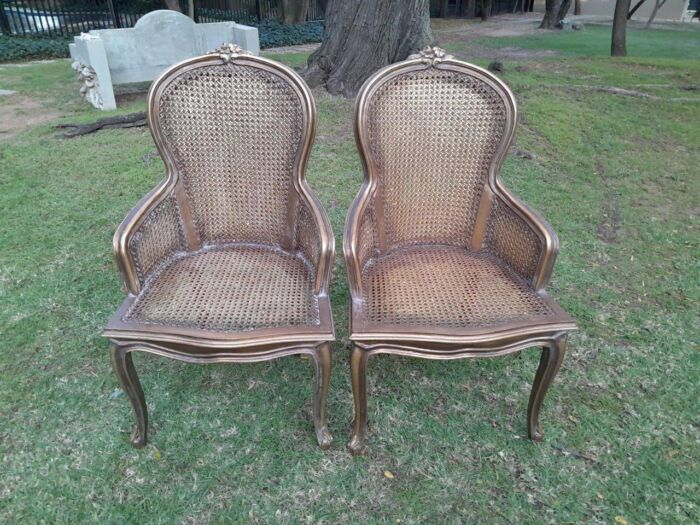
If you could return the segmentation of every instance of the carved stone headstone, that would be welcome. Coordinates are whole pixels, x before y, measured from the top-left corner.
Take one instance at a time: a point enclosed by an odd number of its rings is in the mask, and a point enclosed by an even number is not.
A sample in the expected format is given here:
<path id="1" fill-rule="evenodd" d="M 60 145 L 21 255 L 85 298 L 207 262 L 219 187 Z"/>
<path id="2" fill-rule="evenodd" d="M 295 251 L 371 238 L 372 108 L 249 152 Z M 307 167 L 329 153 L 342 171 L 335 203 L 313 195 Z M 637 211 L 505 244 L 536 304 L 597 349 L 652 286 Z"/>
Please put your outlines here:
<path id="1" fill-rule="evenodd" d="M 97 108 L 107 110 L 116 109 L 113 85 L 153 80 L 168 67 L 183 60 L 204 54 L 224 43 L 232 43 L 255 55 L 259 54 L 259 41 L 257 28 L 242 25 L 231 22 L 197 24 L 184 14 L 169 10 L 157 10 L 139 19 L 134 28 L 94 30 L 74 38 L 74 43 L 69 45 L 74 68 L 78 73 L 81 84 L 81 94 Z"/>

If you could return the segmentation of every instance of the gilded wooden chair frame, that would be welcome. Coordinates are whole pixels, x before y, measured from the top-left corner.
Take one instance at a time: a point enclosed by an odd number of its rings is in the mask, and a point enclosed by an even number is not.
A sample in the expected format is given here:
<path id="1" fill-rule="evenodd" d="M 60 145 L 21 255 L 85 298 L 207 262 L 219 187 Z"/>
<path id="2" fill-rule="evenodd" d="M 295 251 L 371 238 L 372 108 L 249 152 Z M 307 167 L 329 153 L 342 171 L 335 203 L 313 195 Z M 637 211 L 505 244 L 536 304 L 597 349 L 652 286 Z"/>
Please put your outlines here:
<path id="1" fill-rule="evenodd" d="M 130 443 L 137 449 L 147 444 L 148 419 L 145 397 L 132 361 L 132 352 L 144 352 L 192 363 L 239 363 L 265 361 L 295 354 L 310 354 L 315 366 L 315 378 L 312 390 L 313 417 L 317 439 L 321 448 L 329 448 L 332 438 L 327 428 L 325 406 L 331 371 L 330 341 L 335 340 L 328 293 L 333 262 L 334 238 L 329 220 L 318 199 L 306 182 L 305 171 L 315 133 L 316 119 L 315 103 L 308 87 L 293 70 L 277 62 L 248 54 L 237 46 L 228 44 L 209 54 L 181 62 L 165 72 L 153 84 L 148 95 L 148 121 L 154 141 L 167 169 L 167 177 L 142 199 L 123 221 L 114 235 L 113 247 L 117 265 L 128 293 L 127 298 L 109 322 L 103 333 L 110 341 L 110 352 L 114 370 L 133 407 L 136 421 Z M 314 281 L 314 292 L 318 300 L 319 324 L 314 326 L 276 327 L 237 332 L 208 331 L 159 325 L 126 323 L 123 318 L 141 291 L 142 284 L 137 277 L 135 262 L 129 249 L 132 238 L 139 227 L 160 202 L 171 196 L 184 204 L 185 198 L 176 162 L 163 134 L 159 114 L 161 96 L 166 86 L 180 75 L 196 68 L 231 63 L 249 66 L 273 73 L 289 84 L 299 98 L 303 116 L 301 144 L 295 158 L 287 214 L 288 230 L 281 243 L 283 249 L 292 251 L 295 228 L 295 206 L 302 200 L 311 212 L 320 242 L 320 249 Z M 182 220 L 188 251 L 200 249 L 201 245 L 187 212 L 187 206 L 181 206 Z"/>
<path id="2" fill-rule="evenodd" d="M 558 239 L 552 227 L 538 214 L 507 190 L 499 178 L 500 170 L 513 139 L 517 118 L 517 111 L 514 96 L 505 84 L 489 72 L 476 66 L 454 59 L 439 48 L 428 48 L 404 61 L 386 67 L 369 78 L 360 90 L 356 101 L 354 123 L 356 142 L 364 166 L 364 182 L 348 213 L 344 237 L 344 253 L 351 297 L 350 313 L 351 375 L 355 408 L 354 431 L 348 447 L 353 454 L 366 453 L 367 417 L 367 364 L 369 356 L 377 354 L 392 354 L 440 360 L 504 356 L 532 346 L 542 347 L 541 359 L 534 381 L 528 407 L 527 421 L 528 435 L 534 440 L 542 440 L 543 434 L 539 425 L 539 415 L 544 397 L 562 362 L 565 353 L 567 332 L 576 328 L 574 321 L 546 294 L 545 287 L 550 279 L 558 248 Z M 382 196 L 378 184 L 377 168 L 372 159 L 369 134 L 369 101 L 378 88 L 396 76 L 430 68 L 452 71 L 472 76 L 485 83 L 500 95 L 506 107 L 505 131 L 490 164 L 469 249 L 481 250 L 491 204 L 495 200 L 511 209 L 539 238 L 542 248 L 534 275 L 529 283 L 532 288 L 552 310 L 554 316 L 545 323 L 540 320 L 522 320 L 501 324 L 497 328 L 465 329 L 444 327 L 436 328 L 386 324 L 371 324 L 363 315 L 363 302 L 367 299 L 362 287 L 362 268 L 359 255 L 361 239 L 362 220 L 369 204 L 373 204 L 380 255 L 386 248 L 383 230 Z"/>

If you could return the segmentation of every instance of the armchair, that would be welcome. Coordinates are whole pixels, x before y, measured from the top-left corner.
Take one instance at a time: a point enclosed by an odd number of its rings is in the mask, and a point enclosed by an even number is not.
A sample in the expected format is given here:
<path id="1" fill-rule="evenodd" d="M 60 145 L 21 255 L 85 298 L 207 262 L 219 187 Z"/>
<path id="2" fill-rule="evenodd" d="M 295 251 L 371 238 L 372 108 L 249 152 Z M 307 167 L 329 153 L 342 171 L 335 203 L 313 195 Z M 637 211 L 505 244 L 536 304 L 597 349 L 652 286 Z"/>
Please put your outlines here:
<path id="1" fill-rule="evenodd" d="M 331 369 L 330 343 L 334 338 L 328 293 L 335 241 L 327 216 L 305 180 L 305 169 L 313 139 L 316 119 L 314 102 L 309 89 L 297 74 L 281 64 L 249 54 L 229 43 L 211 53 L 175 65 L 154 82 L 149 93 L 149 126 L 167 170 L 167 178 L 145 197 L 126 217 L 114 236 L 114 252 L 128 295 L 102 334 L 109 339 L 113 367 L 134 408 L 136 423 L 131 441 L 133 447 L 143 447 L 147 440 L 147 410 L 144 395 L 130 355 L 137 350 L 194 363 L 263 361 L 293 354 L 310 354 L 314 359 L 313 413 L 317 441 L 322 448 L 330 447 L 331 437 L 326 426 L 325 405 Z"/>
<path id="2" fill-rule="evenodd" d="M 517 109 L 512 93 L 499 79 L 481 68 L 453 59 L 438 48 L 428 48 L 404 61 L 388 66 L 369 78 L 358 94 L 355 111 L 355 136 L 365 170 L 365 180 L 348 214 L 344 239 L 344 252 L 351 294 L 351 372 L 355 406 L 354 434 L 348 448 L 357 455 L 366 451 L 367 415 L 367 362 L 370 355 L 388 353 L 432 359 L 450 359 L 500 356 L 533 346 L 544 347 L 528 406 L 528 434 L 533 440 L 543 439 L 538 420 L 542 401 L 563 359 L 567 332 L 576 328 L 574 321 L 545 293 L 559 245 L 552 227 L 504 188 L 497 175 L 514 136 Z"/>

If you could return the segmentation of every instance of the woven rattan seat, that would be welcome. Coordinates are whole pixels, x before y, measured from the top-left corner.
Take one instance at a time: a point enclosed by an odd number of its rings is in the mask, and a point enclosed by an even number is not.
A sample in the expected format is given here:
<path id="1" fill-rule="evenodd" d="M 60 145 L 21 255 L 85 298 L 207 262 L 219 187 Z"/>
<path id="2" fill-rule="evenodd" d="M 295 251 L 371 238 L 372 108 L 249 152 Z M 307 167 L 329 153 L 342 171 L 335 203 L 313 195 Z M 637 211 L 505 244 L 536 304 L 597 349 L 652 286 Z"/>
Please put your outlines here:
<path id="1" fill-rule="evenodd" d="M 398 250 L 370 262 L 363 271 L 362 288 L 367 291 L 362 313 L 369 330 L 387 325 L 456 330 L 468 334 L 476 330 L 492 328 L 511 323 L 547 323 L 556 318 L 545 300 L 533 291 L 523 279 L 492 255 L 448 246 L 415 246 L 407 249 Z"/>
<path id="2" fill-rule="evenodd" d="M 145 399 L 130 356 L 136 350 L 193 362 L 243 362 L 267 360 L 292 354 L 311 354 L 317 374 L 313 385 L 313 412 L 318 442 L 324 448 L 331 445 L 325 419 L 325 402 L 330 376 L 331 361 L 329 341 L 334 338 L 328 294 L 334 242 L 328 218 L 304 178 L 315 125 L 315 105 L 307 86 L 295 72 L 275 62 L 247 54 L 235 46 L 225 45 L 213 53 L 175 65 L 154 83 L 149 94 L 149 125 L 168 172 L 167 178 L 140 202 L 119 227 L 114 239 L 115 256 L 129 295 L 109 323 L 103 334 L 110 338 L 113 367 L 133 405 L 137 423 L 131 442 L 137 448 L 146 444 L 147 420 Z"/>
<path id="3" fill-rule="evenodd" d="M 557 252 L 557 238 L 550 225 L 505 189 L 497 175 L 513 138 L 516 120 L 515 99 L 506 86 L 491 73 L 448 56 L 439 48 L 431 48 L 378 72 L 365 83 L 358 96 L 355 114 L 355 134 L 365 168 L 365 181 L 350 210 L 346 224 L 344 251 L 352 300 L 350 338 L 353 342 L 351 369 L 355 403 L 354 434 L 349 446 L 353 453 L 364 453 L 367 428 L 366 362 L 371 354 L 388 353 L 436 359 L 450 359 L 502 355 L 531 346 L 544 347 L 528 408 L 528 433 L 534 440 L 543 437 L 537 423 L 542 400 L 564 356 L 566 332 L 575 328 L 574 322 L 545 291 Z"/>
<path id="4" fill-rule="evenodd" d="M 144 288 L 124 317 L 126 322 L 220 332 L 232 331 L 236 332 L 278 327 L 320 326 L 318 302 L 313 289 L 313 276 L 308 264 L 301 256 L 286 253 L 276 248 L 244 245 L 209 250 L 176 258 L 161 268 Z"/>

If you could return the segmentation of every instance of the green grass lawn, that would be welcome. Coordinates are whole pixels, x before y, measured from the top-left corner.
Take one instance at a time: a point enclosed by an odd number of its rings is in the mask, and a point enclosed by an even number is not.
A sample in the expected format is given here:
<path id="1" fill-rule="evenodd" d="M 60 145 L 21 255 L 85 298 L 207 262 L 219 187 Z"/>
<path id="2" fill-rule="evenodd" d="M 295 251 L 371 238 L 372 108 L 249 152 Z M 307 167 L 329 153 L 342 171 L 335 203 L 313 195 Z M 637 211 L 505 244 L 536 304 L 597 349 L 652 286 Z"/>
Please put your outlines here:
<path id="1" fill-rule="evenodd" d="M 7 523 L 473 523 L 700 523 L 698 260 L 697 214 L 700 191 L 700 59 L 700 31 L 641 31 L 631 34 L 629 59 L 607 58 L 608 31 L 592 27 L 580 34 L 546 33 L 513 41 L 481 39 L 477 44 L 496 51 L 505 45 L 562 51 L 557 56 L 505 62 L 503 77 L 519 99 L 521 118 L 515 150 L 533 152 L 534 160 L 509 155 L 502 178 L 548 219 L 559 233 L 561 249 L 550 291 L 579 322 L 581 330 L 570 337 L 569 354 L 543 408 L 544 443 L 527 441 L 524 412 L 539 353 L 535 348 L 507 358 L 446 363 L 381 356 L 370 360 L 370 453 L 354 459 L 345 451 L 352 413 L 346 333 L 348 292 L 341 257 L 336 261 L 332 298 L 338 337 L 329 403 L 330 428 L 336 441 L 327 453 L 317 448 L 310 418 L 312 362 L 294 357 L 261 364 L 196 366 L 139 354 L 136 358 L 151 416 L 150 444 L 140 452 L 129 447 L 132 411 L 111 370 L 101 328 L 124 297 L 111 254 L 111 236 L 124 215 L 165 173 L 147 130 L 110 130 L 68 141 L 51 126 L 61 122 L 87 122 L 103 116 L 79 99 L 69 61 L 0 68 L 0 88 L 17 90 L 19 94 L 0 98 L 5 108 L 35 99 L 35 111 L 59 110 L 61 117 L 0 140 L 0 491 L 0 522 Z M 352 102 L 316 91 L 320 124 L 308 176 L 331 217 L 339 250 L 345 213 L 361 183 L 362 173 L 351 130 Z M 612 86 L 649 93 L 657 98 L 627 97 L 594 90 L 590 86 Z M 122 113 L 144 109 L 142 96 L 122 105 Z M 304 55 L 274 55 L 298 67 Z M 456 44 L 450 49 L 468 57 L 469 44 Z"/>

